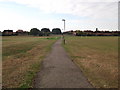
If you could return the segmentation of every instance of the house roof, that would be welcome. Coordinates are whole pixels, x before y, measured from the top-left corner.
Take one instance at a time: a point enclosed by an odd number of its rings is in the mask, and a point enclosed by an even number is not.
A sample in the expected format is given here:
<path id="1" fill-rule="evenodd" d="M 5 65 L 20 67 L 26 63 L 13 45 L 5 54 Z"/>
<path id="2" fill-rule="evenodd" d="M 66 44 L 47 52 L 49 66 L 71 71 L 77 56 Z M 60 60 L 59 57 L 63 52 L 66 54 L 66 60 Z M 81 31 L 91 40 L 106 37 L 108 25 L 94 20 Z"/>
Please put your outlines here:
<path id="1" fill-rule="evenodd" d="M 13 30 L 5 30 L 2 32 L 13 32 Z"/>

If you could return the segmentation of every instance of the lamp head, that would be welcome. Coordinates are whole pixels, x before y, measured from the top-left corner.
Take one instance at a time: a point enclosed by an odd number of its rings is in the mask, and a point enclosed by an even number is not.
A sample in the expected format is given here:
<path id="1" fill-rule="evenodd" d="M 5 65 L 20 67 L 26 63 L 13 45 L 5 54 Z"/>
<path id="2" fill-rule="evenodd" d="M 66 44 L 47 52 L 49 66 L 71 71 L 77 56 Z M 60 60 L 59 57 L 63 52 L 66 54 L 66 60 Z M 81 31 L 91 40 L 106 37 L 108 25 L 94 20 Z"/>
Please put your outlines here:
<path id="1" fill-rule="evenodd" d="M 65 21 L 65 19 L 62 19 L 62 21 Z"/>

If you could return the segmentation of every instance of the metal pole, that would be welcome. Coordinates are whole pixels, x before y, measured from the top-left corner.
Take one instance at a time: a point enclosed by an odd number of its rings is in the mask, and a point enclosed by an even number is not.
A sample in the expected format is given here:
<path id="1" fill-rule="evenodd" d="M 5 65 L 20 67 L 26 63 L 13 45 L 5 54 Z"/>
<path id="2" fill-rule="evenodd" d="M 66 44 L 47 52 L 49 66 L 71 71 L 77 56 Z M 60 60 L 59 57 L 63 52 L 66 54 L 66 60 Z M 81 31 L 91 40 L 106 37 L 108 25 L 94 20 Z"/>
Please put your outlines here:
<path id="1" fill-rule="evenodd" d="M 62 19 L 63 22 L 64 20 L 64 33 L 65 31 L 65 19 Z M 63 34 L 63 41 L 65 45 L 65 39 Z"/>
<path id="2" fill-rule="evenodd" d="M 64 33 L 65 31 L 65 19 L 64 21 Z"/>

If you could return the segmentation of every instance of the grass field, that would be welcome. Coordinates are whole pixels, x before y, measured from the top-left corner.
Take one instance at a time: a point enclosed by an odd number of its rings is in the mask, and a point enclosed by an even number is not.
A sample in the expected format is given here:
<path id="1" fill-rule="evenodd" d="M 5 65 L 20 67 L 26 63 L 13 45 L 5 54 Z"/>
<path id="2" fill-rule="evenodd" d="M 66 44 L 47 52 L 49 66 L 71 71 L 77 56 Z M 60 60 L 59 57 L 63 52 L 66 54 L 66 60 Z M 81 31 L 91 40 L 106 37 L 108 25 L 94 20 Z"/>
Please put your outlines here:
<path id="1" fill-rule="evenodd" d="M 66 41 L 66 44 L 64 46 L 66 50 L 69 54 L 75 64 L 77 64 L 80 68 L 84 74 L 88 79 L 94 87 L 103 88 L 117 88 L 118 86 L 118 37 L 87 37 L 67 36 L 65 37 Z"/>
<path id="2" fill-rule="evenodd" d="M 15 36 L 4 36 L 2 39 L 2 58 L 3 56 L 2 62 L 3 72 L 2 79 L 3 87 L 8 88 L 16 88 L 20 87 L 27 88 L 32 87 L 32 81 L 35 75 L 38 71 L 40 67 L 40 64 L 42 60 L 50 50 L 51 45 L 55 42 L 58 38 L 50 36 L 52 37 L 48 37 L 50 38 L 44 37 L 35 37 Z"/>

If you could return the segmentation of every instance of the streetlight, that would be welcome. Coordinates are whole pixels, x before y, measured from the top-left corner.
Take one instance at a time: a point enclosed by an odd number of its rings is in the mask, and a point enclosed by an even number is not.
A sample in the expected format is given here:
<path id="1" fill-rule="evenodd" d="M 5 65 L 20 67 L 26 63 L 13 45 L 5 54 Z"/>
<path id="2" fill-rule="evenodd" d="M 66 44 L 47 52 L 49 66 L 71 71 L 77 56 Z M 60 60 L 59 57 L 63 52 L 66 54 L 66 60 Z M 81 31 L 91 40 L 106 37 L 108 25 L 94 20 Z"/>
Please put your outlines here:
<path id="1" fill-rule="evenodd" d="M 65 19 L 62 19 L 63 22 L 64 20 L 64 33 L 65 31 Z M 63 39 L 65 45 L 65 39 L 63 34 Z"/>
<path id="2" fill-rule="evenodd" d="M 65 31 L 65 19 L 62 19 L 63 22 L 64 20 L 64 33 Z"/>

